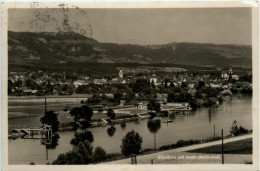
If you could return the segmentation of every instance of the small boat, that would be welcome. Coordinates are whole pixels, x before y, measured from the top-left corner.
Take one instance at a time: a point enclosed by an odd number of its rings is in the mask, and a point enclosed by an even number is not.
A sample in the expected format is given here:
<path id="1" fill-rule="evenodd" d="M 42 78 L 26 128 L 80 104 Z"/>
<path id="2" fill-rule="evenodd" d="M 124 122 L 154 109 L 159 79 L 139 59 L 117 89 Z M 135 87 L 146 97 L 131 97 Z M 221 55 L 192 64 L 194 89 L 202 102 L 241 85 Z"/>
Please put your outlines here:
<path id="1" fill-rule="evenodd" d="M 168 119 L 162 122 L 165 123 L 174 122 L 172 120 Z"/>
<path id="2" fill-rule="evenodd" d="M 168 123 L 173 122 L 173 121 L 169 119 L 169 112 L 168 115 L 167 120 L 163 121 L 163 123 Z M 168 124 L 167 125 L 168 127 Z"/>

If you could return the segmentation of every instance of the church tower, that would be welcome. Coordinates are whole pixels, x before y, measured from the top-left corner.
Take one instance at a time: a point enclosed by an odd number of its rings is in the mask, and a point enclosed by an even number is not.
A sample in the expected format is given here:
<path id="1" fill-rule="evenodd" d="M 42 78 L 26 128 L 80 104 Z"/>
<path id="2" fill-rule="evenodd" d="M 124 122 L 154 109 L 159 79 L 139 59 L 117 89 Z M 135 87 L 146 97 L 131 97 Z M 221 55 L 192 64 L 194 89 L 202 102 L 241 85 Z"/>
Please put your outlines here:
<path id="1" fill-rule="evenodd" d="M 232 67 L 230 64 L 229 68 L 228 75 L 232 75 L 233 74 Z"/>
<path id="2" fill-rule="evenodd" d="M 120 67 L 119 76 L 121 78 L 123 78 L 123 72 L 121 68 Z"/>
<path id="3" fill-rule="evenodd" d="M 232 81 L 232 77 L 233 71 L 232 70 L 232 66 L 230 64 L 229 69 L 228 73 L 227 73 L 229 77 L 228 80 L 231 81 Z"/>

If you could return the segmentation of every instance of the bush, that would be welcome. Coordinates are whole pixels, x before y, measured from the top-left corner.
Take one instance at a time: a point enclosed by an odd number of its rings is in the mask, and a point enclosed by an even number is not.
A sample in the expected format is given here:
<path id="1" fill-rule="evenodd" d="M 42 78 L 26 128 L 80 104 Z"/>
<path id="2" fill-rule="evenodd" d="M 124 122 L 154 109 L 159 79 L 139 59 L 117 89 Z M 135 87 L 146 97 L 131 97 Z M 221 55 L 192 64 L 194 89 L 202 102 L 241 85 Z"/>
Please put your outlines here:
<path id="1" fill-rule="evenodd" d="M 98 147 L 95 148 L 94 153 L 92 157 L 92 162 L 94 163 L 101 162 L 105 160 L 106 160 L 107 155 L 106 157 L 106 152 L 103 148 L 98 146 Z"/>
<path id="2" fill-rule="evenodd" d="M 239 128 L 239 134 L 243 134 L 248 133 L 248 130 L 245 128 L 241 126 Z"/>
<path id="3" fill-rule="evenodd" d="M 115 113 L 113 109 L 109 108 L 107 112 L 107 116 L 111 118 L 109 119 L 114 119 L 115 117 Z"/>
<path id="4" fill-rule="evenodd" d="M 177 141 L 177 146 L 180 147 L 184 146 L 185 145 L 185 141 L 184 140 L 181 140 Z"/>
<path id="5" fill-rule="evenodd" d="M 125 157 L 120 153 L 108 153 L 106 157 L 106 161 L 110 161 L 122 159 Z"/>
<path id="6" fill-rule="evenodd" d="M 133 130 L 129 132 L 128 132 L 125 137 L 123 137 L 122 141 L 121 150 L 122 154 L 126 156 L 128 156 L 132 154 L 139 154 L 141 149 L 142 142 L 143 142 L 142 138 L 138 133 Z"/>
<path id="7" fill-rule="evenodd" d="M 236 136 L 240 135 L 241 134 L 248 133 L 248 130 L 245 128 L 241 126 L 239 127 L 237 126 L 237 122 L 235 119 L 232 124 L 232 126 L 230 130 L 230 134 Z"/>

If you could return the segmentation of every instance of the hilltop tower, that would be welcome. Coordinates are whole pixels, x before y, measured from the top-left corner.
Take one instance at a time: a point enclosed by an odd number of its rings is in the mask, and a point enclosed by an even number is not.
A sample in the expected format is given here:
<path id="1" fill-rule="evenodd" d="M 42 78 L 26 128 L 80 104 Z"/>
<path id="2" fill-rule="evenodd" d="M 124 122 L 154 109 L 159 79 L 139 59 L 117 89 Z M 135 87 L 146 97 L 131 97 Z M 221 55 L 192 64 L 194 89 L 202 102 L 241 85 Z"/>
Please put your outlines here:
<path id="1" fill-rule="evenodd" d="M 123 72 L 121 68 L 120 67 L 119 76 L 121 78 L 123 78 Z"/>

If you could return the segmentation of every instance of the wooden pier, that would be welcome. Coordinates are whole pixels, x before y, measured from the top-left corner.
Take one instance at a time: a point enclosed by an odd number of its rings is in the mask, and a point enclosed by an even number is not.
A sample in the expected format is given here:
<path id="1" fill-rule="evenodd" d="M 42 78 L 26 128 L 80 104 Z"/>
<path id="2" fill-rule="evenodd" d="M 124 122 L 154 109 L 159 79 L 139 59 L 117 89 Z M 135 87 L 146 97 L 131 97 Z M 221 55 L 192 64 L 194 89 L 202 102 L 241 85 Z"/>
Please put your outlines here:
<path id="1" fill-rule="evenodd" d="M 18 129 L 14 129 L 11 131 L 12 133 L 15 132 L 21 133 L 23 134 L 22 138 L 25 139 L 50 139 L 52 136 L 52 129 L 50 125 L 45 125 L 40 128 L 28 128 Z M 34 137 L 34 135 L 41 135 L 41 138 Z"/>

